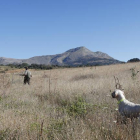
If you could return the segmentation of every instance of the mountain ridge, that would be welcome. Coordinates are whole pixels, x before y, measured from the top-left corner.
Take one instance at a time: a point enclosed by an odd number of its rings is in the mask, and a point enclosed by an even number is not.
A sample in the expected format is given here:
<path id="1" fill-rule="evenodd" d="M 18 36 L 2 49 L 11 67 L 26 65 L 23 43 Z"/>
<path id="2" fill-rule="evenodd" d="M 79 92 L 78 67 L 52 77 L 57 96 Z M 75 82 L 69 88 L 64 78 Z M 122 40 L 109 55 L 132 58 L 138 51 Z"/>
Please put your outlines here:
<path id="1" fill-rule="evenodd" d="M 35 56 L 27 59 L 18 59 L 10 58 L 0 57 L 0 64 L 6 65 L 9 64 L 20 64 L 22 63 L 35 64 L 54 65 L 65 66 L 70 66 L 87 65 L 105 65 L 112 64 L 121 63 L 121 61 L 117 60 L 112 57 L 111 57 L 107 54 L 99 51 L 93 52 L 86 48 L 87 47 L 82 46 L 80 47 L 79 47 L 67 50 L 66 52 L 60 54 L 50 55 Z"/>

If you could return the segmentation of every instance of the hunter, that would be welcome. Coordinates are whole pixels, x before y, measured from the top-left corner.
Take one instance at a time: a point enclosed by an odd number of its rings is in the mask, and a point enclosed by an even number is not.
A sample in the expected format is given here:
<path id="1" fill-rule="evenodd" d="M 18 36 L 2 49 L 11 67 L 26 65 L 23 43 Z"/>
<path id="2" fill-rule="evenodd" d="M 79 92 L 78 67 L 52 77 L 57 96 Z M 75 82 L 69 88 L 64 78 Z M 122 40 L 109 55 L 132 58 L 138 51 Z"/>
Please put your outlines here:
<path id="1" fill-rule="evenodd" d="M 28 67 L 24 67 L 25 69 L 24 75 L 23 73 L 22 76 L 24 76 L 24 84 L 28 83 L 30 86 L 30 80 L 32 76 L 31 72 L 28 70 Z"/>

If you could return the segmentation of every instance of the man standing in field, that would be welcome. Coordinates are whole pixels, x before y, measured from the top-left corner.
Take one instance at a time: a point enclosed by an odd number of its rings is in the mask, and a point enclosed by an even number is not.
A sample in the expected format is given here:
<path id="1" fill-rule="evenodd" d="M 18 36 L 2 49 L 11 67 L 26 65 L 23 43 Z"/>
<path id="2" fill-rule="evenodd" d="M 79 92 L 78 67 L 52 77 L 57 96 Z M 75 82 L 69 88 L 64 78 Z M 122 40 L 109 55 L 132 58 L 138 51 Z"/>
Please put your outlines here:
<path id="1" fill-rule="evenodd" d="M 30 70 L 29 72 L 28 67 L 24 67 L 25 69 L 25 71 L 23 75 L 21 76 L 24 76 L 24 84 L 28 83 L 30 86 L 30 80 L 32 76 Z"/>

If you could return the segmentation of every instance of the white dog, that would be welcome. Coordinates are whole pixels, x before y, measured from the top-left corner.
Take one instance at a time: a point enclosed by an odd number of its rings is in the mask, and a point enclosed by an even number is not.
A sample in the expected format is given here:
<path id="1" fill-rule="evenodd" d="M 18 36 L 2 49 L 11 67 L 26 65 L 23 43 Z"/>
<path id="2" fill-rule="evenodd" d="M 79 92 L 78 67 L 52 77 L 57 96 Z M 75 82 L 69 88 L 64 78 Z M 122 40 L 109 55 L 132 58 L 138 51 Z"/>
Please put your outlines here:
<path id="1" fill-rule="evenodd" d="M 124 92 L 118 89 L 117 89 L 112 93 L 112 97 L 117 99 L 118 101 L 119 111 L 121 115 L 127 118 L 131 118 L 131 119 L 135 118 L 139 118 L 140 116 L 140 104 L 135 104 L 127 100 L 124 95 Z"/>

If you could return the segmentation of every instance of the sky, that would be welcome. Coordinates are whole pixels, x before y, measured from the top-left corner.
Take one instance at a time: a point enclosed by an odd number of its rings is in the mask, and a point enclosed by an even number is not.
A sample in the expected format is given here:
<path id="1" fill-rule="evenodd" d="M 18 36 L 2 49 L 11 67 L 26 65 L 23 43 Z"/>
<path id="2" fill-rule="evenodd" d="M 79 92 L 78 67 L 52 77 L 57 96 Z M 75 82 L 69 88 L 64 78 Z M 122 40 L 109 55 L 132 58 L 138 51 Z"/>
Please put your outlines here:
<path id="1" fill-rule="evenodd" d="M 88 49 L 94 52 L 99 51 L 106 53 L 117 60 L 126 61 L 133 58 L 140 58 L 140 0 L 0 0 L 0 57 L 4 57 L 20 59 L 26 59 L 34 56 L 49 55 L 59 54 L 76 47 L 84 46 Z"/>

